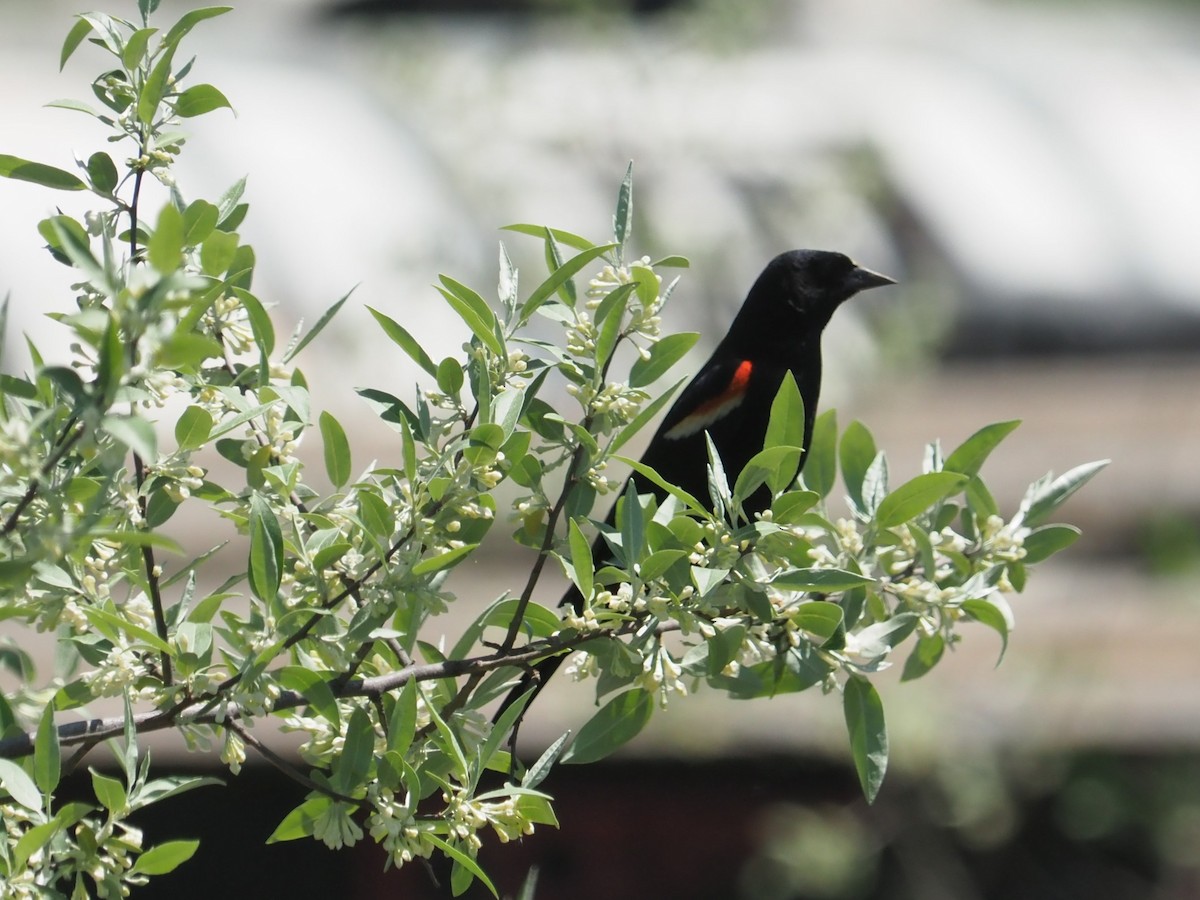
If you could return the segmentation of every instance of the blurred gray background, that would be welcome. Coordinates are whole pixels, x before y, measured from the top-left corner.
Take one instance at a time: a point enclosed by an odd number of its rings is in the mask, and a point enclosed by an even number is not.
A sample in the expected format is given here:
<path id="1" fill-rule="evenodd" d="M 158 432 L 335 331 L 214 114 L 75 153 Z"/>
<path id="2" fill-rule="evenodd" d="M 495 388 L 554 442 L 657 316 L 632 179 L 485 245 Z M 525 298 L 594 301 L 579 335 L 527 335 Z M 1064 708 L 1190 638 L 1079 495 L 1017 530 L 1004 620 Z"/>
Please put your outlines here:
<path id="1" fill-rule="evenodd" d="M 1191 897 L 1200 893 L 1200 471 L 1200 3 L 985 0 L 695 0 L 691 2 L 246 0 L 230 15 L 199 25 L 191 37 L 195 81 L 216 83 L 236 107 L 193 121 L 178 175 L 186 197 L 212 197 L 246 173 L 251 213 L 241 232 L 258 252 L 257 295 L 274 306 L 281 333 L 315 317 L 355 284 L 359 288 L 323 340 L 299 359 L 318 396 L 353 432 L 356 465 L 395 455 L 398 446 L 351 390 L 362 385 L 409 393 L 418 373 L 375 330 L 364 304 L 400 319 L 437 358 L 456 352 L 466 335 L 429 286 L 442 271 L 489 293 L 501 236 L 532 285 L 541 262 L 536 241 L 496 231 L 508 222 L 539 222 L 604 239 L 625 162 L 635 160 L 635 249 L 693 260 L 667 312 L 668 328 L 703 331 L 705 341 L 681 368 L 695 371 L 767 258 L 798 245 L 842 250 L 902 282 L 847 306 L 827 333 L 825 405 L 865 422 L 891 457 L 894 478 L 916 473 L 925 441 L 953 446 L 986 422 L 1026 420 L 988 464 L 989 482 L 1008 513 L 1035 477 L 1105 456 L 1114 464 L 1062 511 L 1086 533 L 1066 555 L 1040 567 L 1015 606 L 1018 626 L 998 672 L 996 636 L 981 627 L 925 681 L 885 684 L 896 795 L 921 807 L 961 855 L 940 894 L 919 886 L 911 856 L 906 889 L 887 887 L 899 838 L 866 814 L 780 801 L 766 813 L 735 879 L 742 896 L 1044 896 L 1004 892 L 971 861 L 978 847 L 1016 846 L 1041 807 L 1063 841 L 1097 851 L 1090 875 L 1113 897 Z M 0 0 L 0 150 L 70 169 L 72 150 L 85 158 L 106 136 L 90 118 L 41 105 L 59 97 L 85 98 L 101 52 L 82 48 L 60 76 L 57 51 L 78 6 L 61 0 Z M 703 696 L 674 703 L 628 751 L 627 760 L 709 763 L 760 756 L 845 762 L 844 729 L 836 701 L 808 694 L 751 704 L 715 703 Z M 0 182 L 0 288 L 12 297 L 5 367 L 23 367 L 22 331 L 51 358 L 65 356 L 62 333 L 42 314 L 70 302 L 68 274 L 45 254 L 33 225 L 55 207 L 86 209 L 86 198 Z M 521 577 L 520 561 L 500 539 L 456 583 L 472 609 Z M 587 718 L 577 689 L 555 683 L 543 718 L 525 726 L 530 752 Z M 803 862 L 817 836 L 843 852 L 844 867 L 819 878 Z M 1140 764 L 1158 776 L 1155 807 L 1127 782 Z M 156 18 L 162 26 L 187 6 L 167 1 Z M 134 0 L 121 0 L 104 11 L 135 17 Z"/>

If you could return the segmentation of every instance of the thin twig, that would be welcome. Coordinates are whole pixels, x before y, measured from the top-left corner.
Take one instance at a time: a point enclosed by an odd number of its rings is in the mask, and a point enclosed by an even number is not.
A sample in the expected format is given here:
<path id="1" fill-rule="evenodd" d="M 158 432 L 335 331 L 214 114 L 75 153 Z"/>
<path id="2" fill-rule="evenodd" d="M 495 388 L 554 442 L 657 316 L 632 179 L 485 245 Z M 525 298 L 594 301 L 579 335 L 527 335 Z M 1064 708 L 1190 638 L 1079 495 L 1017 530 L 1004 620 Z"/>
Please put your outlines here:
<path id="1" fill-rule="evenodd" d="M 256 738 L 237 721 L 230 720 L 224 723 L 225 727 L 237 734 L 245 743 L 251 746 L 272 765 L 286 776 L 312 791 L 320 793 L 338 801 L 358 806 L 363 802 L 340 793 L 310 778 Z"/>

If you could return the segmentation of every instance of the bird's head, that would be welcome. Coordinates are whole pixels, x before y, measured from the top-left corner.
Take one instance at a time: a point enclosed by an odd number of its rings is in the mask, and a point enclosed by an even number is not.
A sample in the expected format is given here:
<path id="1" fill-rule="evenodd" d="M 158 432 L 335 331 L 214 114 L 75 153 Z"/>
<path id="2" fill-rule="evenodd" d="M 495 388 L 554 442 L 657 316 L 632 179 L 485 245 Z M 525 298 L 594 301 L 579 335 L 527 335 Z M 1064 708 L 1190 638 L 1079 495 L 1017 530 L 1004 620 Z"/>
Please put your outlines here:
<path id="1" fill-rule="evenodd" d="M 778 255 L 767 265 L 752 287 L 732 329 L 751 328 L 761 336 L 778 328 L 780 336 L 795 334 L 798 330 L 818 335 L 839 305 L 860 291 L 895 283 L 893 279 L 857 265 L 843 253 L 815 250 L 793 250 Z"/>

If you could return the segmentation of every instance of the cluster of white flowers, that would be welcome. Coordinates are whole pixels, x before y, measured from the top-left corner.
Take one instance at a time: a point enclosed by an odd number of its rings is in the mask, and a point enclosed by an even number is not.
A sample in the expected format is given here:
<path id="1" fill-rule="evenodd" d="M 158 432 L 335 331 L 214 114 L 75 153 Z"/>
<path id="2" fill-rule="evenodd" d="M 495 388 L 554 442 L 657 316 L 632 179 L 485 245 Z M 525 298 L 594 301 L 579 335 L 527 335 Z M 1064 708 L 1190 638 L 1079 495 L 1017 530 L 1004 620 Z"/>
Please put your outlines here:
<path id="1" fill-rule="evenodd" d="M 497 451 L 493 460 L 489 463 L 475 467 L 474 473 L 475 478 L 481 490 L 488 491 L 492 490 L 505 478 L 501 466 L 506 458 L 503 452 Z"/>
<path id="2" fill-rule="evenodd" d="M 477 832 L 490 825 L 503 843 L 534 833 L 534 824 L 522 815 L 518 805 L 511 796 L 498 801 L 482 801 L 467 795 L 465 790 L 456 787 L 452 792 L 443 792 L 442 798 L 446 806 L 442 816 L 449 824 L 451 836 L 466 853 L 473 857 L 483 844 Z"/>
<path id="3" fill-rule="evenodd" d="M 634 419 L 649 396 L 647 392 L 630 387 L 624 383 L 613 382 L 605 385 L 598 393 L 594 393 L 589 402 L 590 411 L 598 415 L 608 415 L 614 423 L 625 424 Z"/>
<path id="4" fill-rule="evenodd" d="M 165 187 L 171 187 L 175 185 L 175 179 L 171 168 L 174 162 L 174 158 L 181 148 L 176 144 L 170 144 L 144 152 L 138 156 L 125 159 L 125 166 L 132 170 L 143 170 L 153 174 Z M 118 122 L 128 128 L 132 129 L 133 123 L 127 124 L 118 118 Z M 129 109 L 120 114 L 128 119 Z"/>
<path id="5" fill-rule="evenodd" d="M 238 775 L 246 758 L 245 744 L 241 736 L 231 729 L 225 728 L 224 733 L 224 738 L 219 756 L 220 760 L 228 767 L 233 775 Z"/>
<path id="6" fill-rule="evenodd" d="M 593 278 L 589 281 L 586 305 L 587 309 L 596 309 L 607 295 L 623 285 L 646 278 L 646 271 L 655 280 L 655 297 L 649 304 L 638 303 L 636 292 L 632 295 L 627 306 L 630 330 L 648 337 L 655 337 L 660 333 L 661 321 L 659 315 L 663 302 L 661 277 L 649 269 L 651 261 L 650 257 L 645 256 L 630 265 L 617 267 L 607 265 Z M 643 271 L 634 272 L 635 268 Z"/>
<path id="7" fill-rule="evenodd" d="M 595 350 L 598 331 L 587 310 L 577 309 L 574 319 L 567 327 L 566 336 L 566 349 L 568 353 L 577 356 L 588 356 Z"/>
<path id="8" fill-rule="evenodd" d="M 322 841 L 331 849 L 337 850 L 345 846 L 353 846 L 363 835 L 362 828 L 354 821 L 355 806 L 341 802 L 334 802 L 319 815 L 313 826 L 313 837 Z"/>
<path id="9" fill-rule="evenodd" d="M 646 654 L 643 658 L 642 672 L 637 681 L 638 685 L 648 691 L 658 693 L 661 707 L 666 708 L 670 694 L 674 693 L 679 696 L 687 696 L 688 690 L 683 678 L 683 668 L 660 643 L 653 652 Z"/>
<path id="10" fill-rule="evenodd" d="M 144 884 L 147 876 L 129 873 L 143 847 L 143 832 L 111 818 L 102 825 L 91 818 L 86 818 L 62 832 L 57 839 L 30 853 L 20 871 L 9 871 L 0 885 L 0 897 L 4 900 L 43 900 L 48 897 L 64 896 L 56 889 L 77 876 L 81 885 L 84 877 L 90 880 L 94 896 L 113 899 L 129 895 L 128 885 Z M 0 817 L 9 847 L 14 847 L 35 826 L 42 823 L 36 815 L 16 804 L 0 804 Z"/>
<path id="11" fill-rule="evenodd" d="M 368 834 L 382 846 L 397 868 L 417 858 L 428 858 L 432 853 L 434 845 L 421 839 L 422 830 L 415 816 L 411 796 L 406 796 L 403 802 L 397 800 L 393 791 L 376 782 L 368 785 L 368 798 L 373 810 L 367 820 Z"/>
<path id="12" fill-rule="evenodd" d="M 159 367 L 148 367 L 142 362 L 130 369 L 126 377 L 127 383 L 134 384 L 145 390 L 149 396 L 141 401 L 142 408 L 163 408 L 175 395 L 189 392 L 191 386 L 172 370 Z"/>
<path id="13" fill-rule="evenodd" d="M 1000 516 L 992 515 L 985 520 L 981 528 L 980 542 L 983 553 L 983 565 L 1021 561 L 1025 556 L 1024 542 L 1031 530 L 1017 522 L 1006 523 Z"/>
<path id="14" fill-rule="evenodd" d="M 0 484 L 24 485 L 37 471 L 40 463 L 31 451 L 30 443 L 32 438 L 29 420 L 21 416 L 13 415 L 0 419 Z"/>
<path id="15" fill-rule="evenodd" d="M 219 335 L 221 339 L 233 354 L 238 355 L 248 352 L 254 345 L 254 337 L 249 318 L 248 312 L 236 294 L 230 293 L 216 299 L 205 315 L 204 325 L 207 330 Z"/>
<path id="16" fill-rule="evenodd" d="M 121 695 L 126 689 L 132 689 L 139 680 L 150 675 L 150 668 L 144 659 L 143 654 L 122 641 L 112 648 L 97 666 L 83 675 L 83 680 L 89 687 L 93 695 L 97 697 Z"/>
<path id="17" fill-rule="evenodd" d="M 777 647 L 770 634 L 771 624 L 762 622 L 756 622 L 748 618 L 737 616 L 718 616 L 700 624 L 699 631 L 707 639 L 711 639 L 719 632 L 723 632 L 735 626 L 745 627 L 745 633 L 734 657 L 723 669 L 722 674 L 735 677 L 743 666 L 749 667 L 774 659 L 777 655 Z M 799 634 L 790 621 L 785 621 L 785 626 L 789 627 L 789 639 L 793 646 L 801 640 Z"/>
<path id="18" fill-rule="evenodd" d="M 192 493 L 203 485 L 205 470 L 198 466 L 190 464 L 181 464 L 171 465 L 162 464 L 149 467 L 148 474 L 164 479 L 162 489 L 169 498 L 176 503 L 181 503 L 190 497 Z"/>
<path id="19" fill-rule="evenodd" d="M 717 520 L 704 522 L 705 540 L 696 542 L 693 546 L 688 558 L 691 564 L 712 568 L 731 568 L 738 560 L 742 553 L 749 549 L 750 543 L 748 539 L 736 540 L 725 522 Z"/>
<path id="20" fill-rule="evenodd" d="M 262 417 L 263 423 L 261 432 L 250 425 L 246 428 L 247 435 L 242 444 L 241 451 L 244 458 L 249 460 L 257 454 L 263 446 L 259 439 L 259 435 L 265 435 L 271 451 L 273 462 L 283 465 L 299 463 L 296 453 L 300 441 L 294 430 L 295 424 L 285 418 L 286 407 L 280 403 L 269 408 Z"/>
<path id="21" fill-rule="evenodd" d="M 529 356 L 519 349 L 511 349 L 505 358 L 493 358 L 491 365 L 491 380 L 493 385 L 497 387 L 519 383 L 530 378 L 533 374 L 529 369 Z"/>

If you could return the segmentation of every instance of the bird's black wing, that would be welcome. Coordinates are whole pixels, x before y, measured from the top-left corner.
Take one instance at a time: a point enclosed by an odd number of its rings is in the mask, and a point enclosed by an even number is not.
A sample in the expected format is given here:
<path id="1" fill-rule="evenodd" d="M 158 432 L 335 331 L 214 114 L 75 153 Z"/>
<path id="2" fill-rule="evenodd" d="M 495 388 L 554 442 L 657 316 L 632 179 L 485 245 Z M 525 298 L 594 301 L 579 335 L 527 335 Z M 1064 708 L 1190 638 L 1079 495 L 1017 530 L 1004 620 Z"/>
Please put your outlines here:
<path id="1" fill-rule="evenodd" d="M 731 356 L 714 356 L 706 363 L 672 406 L 655 435 L 653 443 L 662 439 L 672 441 L 699 434 L 727 415 L 743 401 L 753 367 L 749 360 Z"/>

